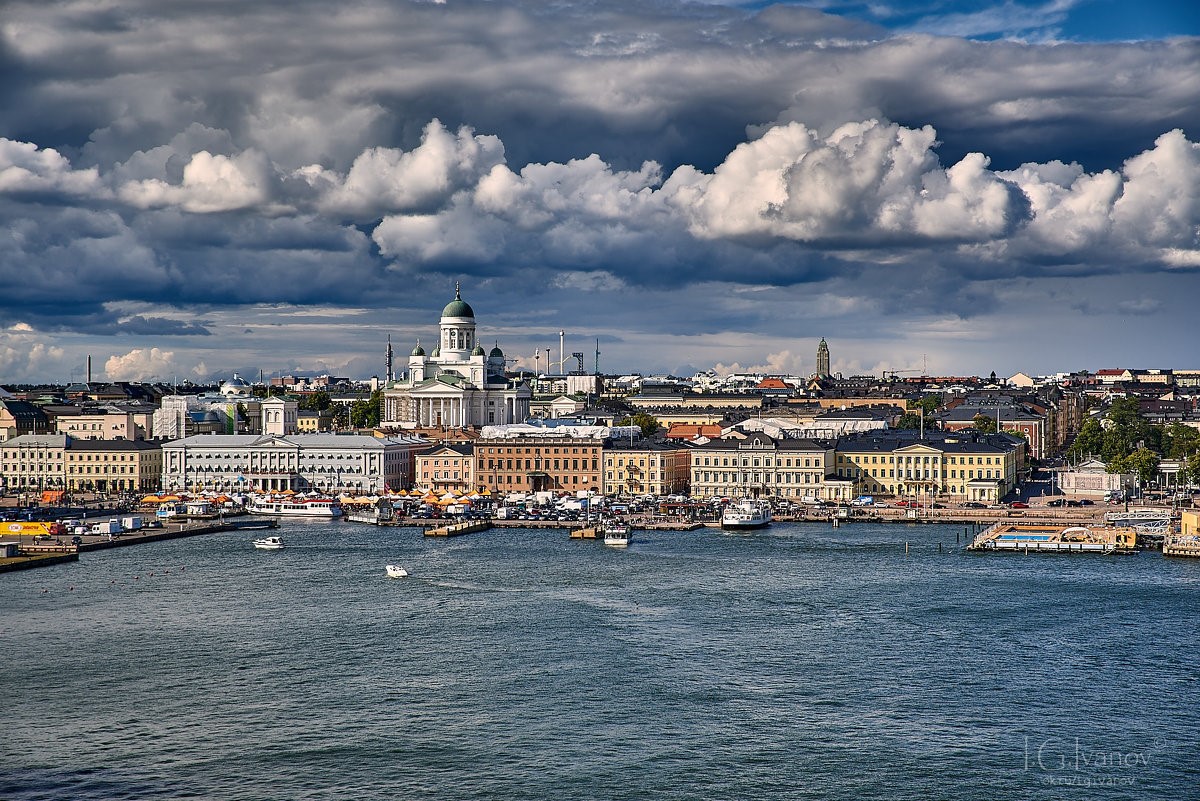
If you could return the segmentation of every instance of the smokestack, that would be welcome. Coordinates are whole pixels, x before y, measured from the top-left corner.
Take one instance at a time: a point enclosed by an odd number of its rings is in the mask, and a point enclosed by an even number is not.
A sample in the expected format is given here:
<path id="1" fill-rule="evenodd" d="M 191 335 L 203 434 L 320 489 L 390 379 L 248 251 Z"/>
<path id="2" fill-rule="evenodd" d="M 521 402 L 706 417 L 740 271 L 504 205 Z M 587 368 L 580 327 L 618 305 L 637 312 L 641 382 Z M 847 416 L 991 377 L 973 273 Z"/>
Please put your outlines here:
<path id="1" fill-rule="evenodd" d="M 565 331 L 560 329 L 560 361 L 559 363 L 560 373 L 565 374 L 565 347 L 564 343 Z"/>
<path id="2" fill-rule="evenodd" d="M 92 358 L 89 354 L 87 357 L 86 379 L 86 383 L 90 384 L 92 380 Z"/>

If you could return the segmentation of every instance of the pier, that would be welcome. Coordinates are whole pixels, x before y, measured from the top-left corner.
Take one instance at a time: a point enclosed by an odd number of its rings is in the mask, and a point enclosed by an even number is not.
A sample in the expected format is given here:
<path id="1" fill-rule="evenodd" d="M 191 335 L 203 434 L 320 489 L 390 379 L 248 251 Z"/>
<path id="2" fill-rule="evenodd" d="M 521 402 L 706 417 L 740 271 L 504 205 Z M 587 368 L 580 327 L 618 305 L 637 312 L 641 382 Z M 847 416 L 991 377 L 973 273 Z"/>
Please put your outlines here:
<path id="1" fill-rule="evenodd" d="M 487 530 L 492 527 L 490 521 L 470 521 L 441 527 L 429 528 L 424 531 L 424 536 L 429 537 L 447 537 L 463 535 Z"/>

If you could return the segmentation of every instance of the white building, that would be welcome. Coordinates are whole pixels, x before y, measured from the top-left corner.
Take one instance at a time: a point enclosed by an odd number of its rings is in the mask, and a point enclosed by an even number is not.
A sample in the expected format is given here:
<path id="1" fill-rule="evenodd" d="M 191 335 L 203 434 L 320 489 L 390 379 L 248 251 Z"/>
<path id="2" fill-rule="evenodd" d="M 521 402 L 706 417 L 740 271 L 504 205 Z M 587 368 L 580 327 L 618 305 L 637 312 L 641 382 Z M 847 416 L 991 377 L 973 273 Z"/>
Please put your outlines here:
<path id="1" fill-rule="evenodd" d="M 457 285 L 455 298 L 442 310 L 438 342 L 428 355 L 419 342 L 410 355 L 408 375 L 405 380 L 394 382 L 383 392 L 382 426 L 406 428 L 436 427 L 461 428 L 505 424 L 524 421 L 529 415 L 530 389 L 525 383 L 509 382 L 505 375 L 505 357 L 498 344 L 488 354 L 477 340 L 474 312 L 462 299 Z"/>
<path id="2" fill-rule="evenodd" d="M 288 436 L 298 432 L 298 425 L 299 413 L 298 402 L 274 397 L 263 399 L 260 404 L 262 416 L 262 430 L 264 434 L 279 436 Z"/>
<path id="3" fill-rule="evenodd" d="M 419 437 L 380 438 L 362 435 L 322 434 L 299 434 L 288 436 L 243 434 L 239 435 L 197 435 L 164 444 L 162 486 L 165 490 L 274 491 L 314 491 L 329 493 L 347 491 L 376 492 L 411 487 L 414 473 L 414 454 L 428 447 L 430 443 Z"/>

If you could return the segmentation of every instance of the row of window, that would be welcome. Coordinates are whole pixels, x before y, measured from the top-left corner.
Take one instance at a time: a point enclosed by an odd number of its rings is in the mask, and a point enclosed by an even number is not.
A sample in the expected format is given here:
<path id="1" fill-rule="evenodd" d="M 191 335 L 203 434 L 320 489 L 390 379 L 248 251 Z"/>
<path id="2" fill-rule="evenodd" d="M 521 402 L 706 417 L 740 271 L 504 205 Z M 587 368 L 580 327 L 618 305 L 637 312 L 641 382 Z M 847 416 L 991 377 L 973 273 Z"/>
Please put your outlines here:
<path id="1" fill-rule="evenodd" d="M 741 467 L 800 467 L 823 468 L 825 463 L 823 458 L 806 458 L 802 460 L 796 457 L 794 466 L 792 458 L 777 457 L 761 459 L 757 457 L 751 458 L 743 456 L 740 462 Z M 697 457 L 697 462 L 705 466 L 738 467 L 739 463 L 738 457 L 706 457 Z"/>
<path id="2" fill-rule="evenodd" d="M 847 464 L 932 464 L 944 463 L 949 464 L 982 465 L 1003 464 L 1003 457 L 997 456 L 919 456 L 905 455 L 893 456 L 889 455 L 881 456 L 860 457 L 839 454 L 839 462 Z"/>
<path id="3" fill-rule="evenodd" d="M 534 454 L 538 453 L 553 454 L 595 454 L 597 447 L 589 447 L 585 448 L 575 447 L 568 448 L 550 447 L 490 446 L 481 446 L 476 449 L 479 456 L 518 454 Z"/>
<path id="4" fill-rule="evenodd" d="M 716 482 L 720 483 L 783 484 L 821 484 L 823 476 L 816 473 L 752 473 L 730 472 L 698 472 L 697 481 L 701 483 L 709 483 Z"/>
<path id="5" fill-rule="evenodd" d="M 568 459 L 510 459 L 487 459 L 486 469 L 490 471 L 501 470 L 532 470 L 536 469 L 557 470 L 588 470 L 587 459 L 572 458 L 568 467 Z M 592 458 L 590 470 L 595 471 L 599 469 L 598 459 Z M 480 459 L 478 470 L 484 470 L 484 460 Z"/>

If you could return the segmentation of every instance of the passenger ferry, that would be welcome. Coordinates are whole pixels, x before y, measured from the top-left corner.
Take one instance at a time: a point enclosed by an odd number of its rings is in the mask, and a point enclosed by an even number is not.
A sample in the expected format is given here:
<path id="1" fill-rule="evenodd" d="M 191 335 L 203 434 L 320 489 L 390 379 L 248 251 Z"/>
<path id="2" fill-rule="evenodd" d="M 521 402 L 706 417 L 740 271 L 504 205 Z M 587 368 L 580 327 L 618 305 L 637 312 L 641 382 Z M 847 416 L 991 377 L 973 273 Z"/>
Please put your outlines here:
<path id="1" fill-rule="evenodd" d="M 603 523 L 601 527 L 603 532 L 604 539 L 603 540 L 604 544 L 613 547 L 626 547 L 630 544 L 632 537 L 632 528 L 630 524 L 622 521 L 611 520 Z"/>
<path id="2" fill-rule="evenodd" d="M 249 513 L 255 514 L 290 517 L 313 518 L 336 518 L 343 516 L 343 510 L 336 500 L 326 498 L 306 499 L 281 499 L 256 497 L 251 498 L 246 508 Z"/>
<path id="3" fill-rule="evenodd" d="M 728 505 L 722 514 L 721 525 L 723 529 L 730 530 L 756 529 L 765 527 L 771 523 L 772 515 L 769 504 L 763 501 L 746 500 Z"/>

